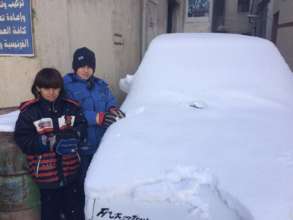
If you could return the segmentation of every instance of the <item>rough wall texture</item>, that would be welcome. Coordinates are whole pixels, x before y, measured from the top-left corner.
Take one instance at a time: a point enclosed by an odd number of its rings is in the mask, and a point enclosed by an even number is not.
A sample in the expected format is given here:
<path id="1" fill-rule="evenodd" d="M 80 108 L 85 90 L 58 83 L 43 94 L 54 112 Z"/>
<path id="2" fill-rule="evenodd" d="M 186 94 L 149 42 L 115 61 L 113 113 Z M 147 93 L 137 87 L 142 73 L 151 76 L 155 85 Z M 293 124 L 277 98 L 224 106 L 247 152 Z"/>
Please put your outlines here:
<path id="1" fill-rule="evenodd" d="M 142 24 L 141 28 L 142 32 L 142 49 L 141 53 L 142 57 L 143 55 L 147 49 L 149 44 L 153 38 L 154 38 L 158 35 L 166 32 L 167 28 L 167 0 L 143 0 L 142 3 Z"/>
<path id="2" fill-rule="evenodd" d="M 31 96 L 30 90 L 30 86 L 32 83 L 33 78 L 33 74 L 40 68 L 39 60 L 32 58 L 27 58 L 19 57 L 15 58 L 11 57 L 5 58 L 7 57 L 0 57 L 0 70 L 1 74 L 0 87 L 0 107 L 7 107 L 14 106 L 18 105 L 21 101 L 26 99 Z"/>
<path id="3" fill-rule="evenodd" d="M 293 35 L 293 27 L 290 28 L 283 28 L 279 29 L 278 34 L 277 42 L 277 46 L 287 62 L 293 72 L 293 47 L 292 43 Z"/>
<path id="4" fill-rule="evenodd" d="M 277 36 L 277 46 L 291 68 L 292 71 L 293 69 L 293 45 L 292 41 L 293 37 L 293 2 L 292 0 L 283 0 L 281 1 L 275 1 L 274 8 L 274 12 L 278 12 L 279 10 L 279 23 L 278 21 L 279 26 Z"/>
<path id="5" fill-rule="evenodd" d="M 237 5 L 238 1 L 232 0 L 226 0 L 225 7 L 225 14 L 224 23 L 225 29 L 227 32 L 236 33 L 247 33 L 250 31 L 250 27 L 248 21 L 248 16 L 247 18 L 248 13 L 239 13 L 237 10 Z"/>
<path id="6" fill-rule="evenodd" d="M 201 17 L 189 19 L 186 14 L 187 14 L 187 1 L 185 0 L 181 0 L 182 4 L 182 9 L 184 12 L 184 32 L 211 32 L 212 19 L 213 3 L 214 0 L 209 0 L 209 6 L 210 4 L 209 12 L 209 16 L 207 17 Z"/>
<path id="7" fill-rule="evenodd" d="M 140 61 L 141 39 L 141 1 L 137 0 L 125 0 L 121 1 L 113 0 L 52 0 L 48 1 L 44 0 L 32 0 L 33 14 L 33 34 L 35 50 L 35 57 L 31 58 L 19 57 L 0 57 L 1 80 L 0 81 L 0 108 L 18 105 L 22 101 L 31 97 L 30 92 L 30 88 L 32 80 L 39 69 L 45 67 L 54 67 L 61 71 L 62 75 L 71 70 L 72 55 L 75 49 L 82 46 L 87 46 L 96 52 L 97 64 L 96 75 L 107 80 L 114 93 L 120 101 L 123 99 L 123 94 L 119 92 L 118 83 L 119 79 L 127 73 L 133 73 L 136 69 Z"/>

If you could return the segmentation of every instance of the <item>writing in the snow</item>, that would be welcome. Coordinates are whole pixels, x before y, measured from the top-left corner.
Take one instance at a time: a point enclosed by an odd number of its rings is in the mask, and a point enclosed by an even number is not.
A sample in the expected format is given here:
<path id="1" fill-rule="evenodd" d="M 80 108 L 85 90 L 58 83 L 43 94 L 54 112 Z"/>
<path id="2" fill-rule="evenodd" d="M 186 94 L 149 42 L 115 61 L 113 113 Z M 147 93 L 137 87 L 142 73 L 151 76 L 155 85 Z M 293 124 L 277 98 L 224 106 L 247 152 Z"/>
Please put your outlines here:
<path id="1" fill-rule="evenodd" d="M 112 211 L 108 208 L 101 208 L 101 209 L 97 214 L 96 216 L 101 218 L 110 219 L 127 220 L 150 220 L 149 218 L 141 217 L 138 215 L 126 215 L 120 212 L 116 212 Z"/>

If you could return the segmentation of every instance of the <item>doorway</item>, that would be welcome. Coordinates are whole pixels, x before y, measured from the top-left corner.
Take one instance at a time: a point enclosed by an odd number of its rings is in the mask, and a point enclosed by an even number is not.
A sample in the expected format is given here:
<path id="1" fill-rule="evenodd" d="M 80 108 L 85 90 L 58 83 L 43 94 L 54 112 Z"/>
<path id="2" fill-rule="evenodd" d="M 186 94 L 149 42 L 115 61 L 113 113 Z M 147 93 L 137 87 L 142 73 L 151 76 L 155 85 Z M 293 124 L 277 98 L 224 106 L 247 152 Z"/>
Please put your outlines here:
<path id="1" fill-rule="evenodd" d="M 167 23 L 167 28 L 166 32 L 169 33 L 173 33 L 177 32 L 177 26 L 178 14 L 179 6 L 180 4 L 176 1 L 178 0 L 168 0 Z"/>
<path id="2" fill-rule="evenodd" d="M 214 3 L 213 11 L 212 22 L 212 32 L 225 32 L 224 24 L 225 6 L 225 0 L 215 0 Z"/>
<path id="3" fill-rule="evenodd" d="M 279 10 L 278 12 L 274 14 L 273 19 L 272 32 L 271 41 L 276 44 L 277 42 L 278 29 L 279 21 Z"/>
<path id="4" fill-rule="evenodd" d="M 142 34 L 142 55 L 144 54 L 150 42 L 154 37 L 158 35 L 158 29 L 159 31 L 158 24 L 158 2 L 154 0 L 144 0 L 143 3 L 143 15 Z"/>

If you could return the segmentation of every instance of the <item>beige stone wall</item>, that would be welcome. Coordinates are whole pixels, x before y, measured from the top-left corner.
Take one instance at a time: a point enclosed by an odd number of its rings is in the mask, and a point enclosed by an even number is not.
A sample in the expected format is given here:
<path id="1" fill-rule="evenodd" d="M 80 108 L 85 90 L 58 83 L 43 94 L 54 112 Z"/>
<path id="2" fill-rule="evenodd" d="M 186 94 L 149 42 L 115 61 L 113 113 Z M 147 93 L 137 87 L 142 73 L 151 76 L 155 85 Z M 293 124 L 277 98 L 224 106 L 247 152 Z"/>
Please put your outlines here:
<path id="1" fill-rule="evenodd" d="M 277 8 L 276 6 L 275 10 L 280 10 L 279 23 L 280 24 L 289 22 L 293 22 L 293 12 L 292 14 L 293 6 L 293 1 L 291 0 L 283 0 L 276 3 Z"/>
<path id="2" fill-rule="evenodd" d="M 158 35 L 164 33 L 166 33 L 167 25 L 167 8 L 168 6 L 167 1 L 169 0 L 142 0 L 142 22 L 141 26 L 142 36 L 142 48 L 141 55 L 143 56 L 148 47 L 150 42 L 154 38 Z"/>
<path id="3" fill-rule="evenodd" d="M 31 58 L 19 57 L 0 57 L 0 68 L 1 72 L 0 89 L 0 108 L 18 105 L 22 101 L 31 97 L 30 92 L 30 87 L 35 74 L 40 68 L 47 67 L 55 67 L 63 73 L 71 71 L 72 55 L 75 49 L 82 46 L 87 46 L 96 52 L 97 64 L 96 75 L 107 80 L 110 84 L 113 91 L 120 101 L 124 98 L 118 87 L 118 80 L 127 73 L 133 73 L 136 69 L 140 61 L 141 43 L 141 1 L 137 0 L 52 0 L 32 0 L 33 12 L 33 33 L 35 53 L 35 57 Z"/>
<path id="4" fill-rule="evenodd" d="M 282 28 L 278 30 L 277 46 L 287 62 L 293 72 L 293 47 L 292 43 L 293 35 L 293 27 L 289 28 Z"/>
<path id="5" fill-rule="evenodd" d="M 211 32 L 211 24 L 210 19 L 199 19 L 196 21 L 186 21 L 184 24 L 184 32 Z"/>
<path id="6" fill-rule="evenodd" d="M 31 97 L 30 88 L 31 83 L 32 85 L 33 77 L 34 73 L 40 68 L 39 60 L 34 58 L 14 57 L 0 57 L 0 71 L 1 75 L 0 84 L 0 108 L 7 107 L 17 106 L 20 102 L 30 97 Z"/>
<path id="7" fill-rule="evenodd" d="M 292 14 L 293 8 L 293 1 L 291 0 L 281 0 L 283 1 L 276 0 L 274 3 L 274 13 L 278 12 L 279 10 L 279 25 L 276 44 L 280 51 L 291 68 L 292 71 L 293 69 L 293 45 L 292 41 L 293 37 L 293 12 Z M 287 27 L 281 26 L 285 24 L 289 24 Z"/>
<path id="8" fill-rule="evenodd" d="M 184 22 L 183 31 L 186 32 L 211 32 L 212 19 L 213 3 L 214 0 L 209 0 L 210 7 L 209 12 L 209 16 L 207 17 L 201 17 L 189 19 L 186 15 L 187 7 L 187 0 L 183 0 L 182 3 L 183 3 L 182 6 L 184 5 L 184 7 L 182 7 L 182 10 L 184 10 Z"/>
<path id="9" fill-rule="evenodd" d="M 225 10 L 224 27 L 227 32 L 236 33 L 246 33 L 250 31 L 250 27 L 248 21 L 248 16 L 247 18 L 248 13 L 238 13 L 237 8 L 237 2 L 239 1 L 233 0 L 226 0 L 225 6 Z"/>

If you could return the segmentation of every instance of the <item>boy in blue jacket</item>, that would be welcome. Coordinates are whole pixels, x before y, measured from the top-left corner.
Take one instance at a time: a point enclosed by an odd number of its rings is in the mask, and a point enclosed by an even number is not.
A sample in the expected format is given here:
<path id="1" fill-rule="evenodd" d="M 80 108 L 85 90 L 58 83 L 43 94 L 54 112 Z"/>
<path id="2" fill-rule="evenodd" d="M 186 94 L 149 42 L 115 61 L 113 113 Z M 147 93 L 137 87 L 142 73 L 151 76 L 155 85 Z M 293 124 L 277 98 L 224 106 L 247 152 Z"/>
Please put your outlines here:
<path id="1" fill-rule="evenodd" d="M 72 66 L 74 72 L 66 74 L 64 78 L 64 85 L 66 93 L 68 97 L 79 102 L 88 124 L 87 131 L 87 139 L 85 144 L 80 147 L 79 151 L 81 159 L 81 169 L 82 171 L 81 178 L 84 182 L 85 175 L 93 156 L 99 145 L 101 139 L 107 127 L 121 118 L 125 117 L 125 114 L 117 108 L 117 104 L 115 98 L 112 94 L 106 82 L 94 76 L 96 66 L 95 53 L 86 47 L 83 47 L 78 49 L 74 52 Z"/>

